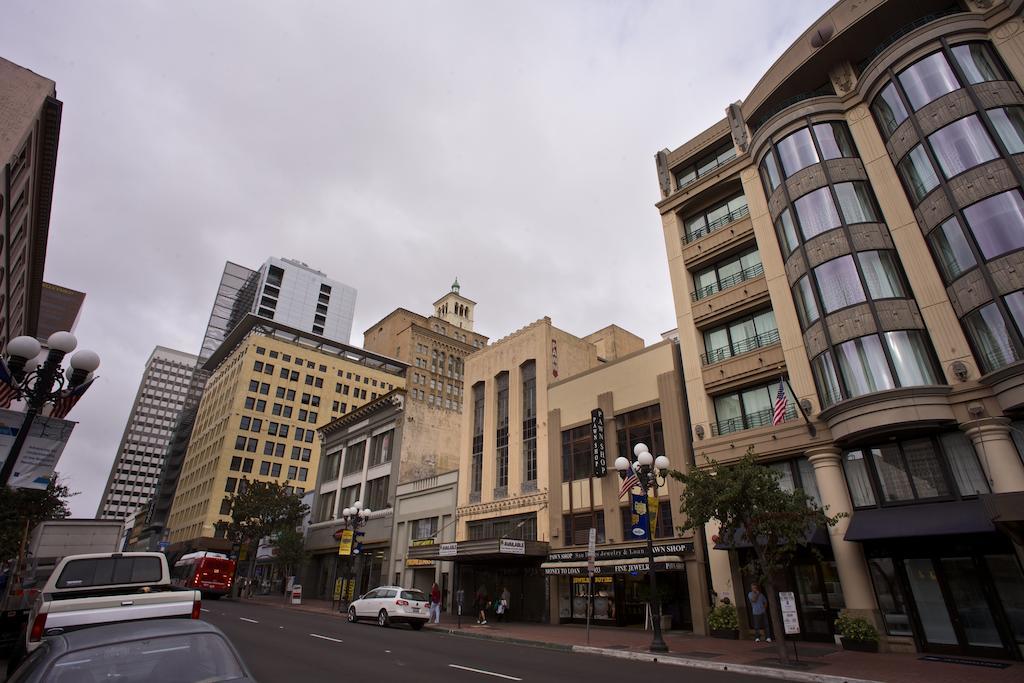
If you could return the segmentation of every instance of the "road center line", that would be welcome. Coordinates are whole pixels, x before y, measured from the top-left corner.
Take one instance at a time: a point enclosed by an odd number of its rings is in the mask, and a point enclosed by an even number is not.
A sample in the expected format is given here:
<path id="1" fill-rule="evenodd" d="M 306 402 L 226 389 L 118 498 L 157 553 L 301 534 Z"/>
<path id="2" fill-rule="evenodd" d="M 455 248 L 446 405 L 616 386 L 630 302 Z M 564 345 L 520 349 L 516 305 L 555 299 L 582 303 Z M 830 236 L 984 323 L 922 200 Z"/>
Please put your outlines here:
<path id="1" fill-rule="evenodd" d="M 514 681 L 520 681 L 524 679 L 502 674 L 454 664 L 449 664 L 448 667 L 476 673 L 488 675 Z"/>
<path id="2" fill-rule="evenodd" d="M 201 611 L 209 614 L 210 610 L 205 608 L 201 608 Z"/>
<path id="3" fill-rule="evenodd" d="M 259 623 L 259 621 L 252 619 L 244 617 L 240 617 L 239 616 L 240 620 L 250 623 Z"/>
<path id="4" fill-rule="evenodd" d="M 313 633 L 310 633 L 309 636 L 320 639 L 338 643 L 342 643 L 343 641 L 335 638 L 317 634 Z"/>

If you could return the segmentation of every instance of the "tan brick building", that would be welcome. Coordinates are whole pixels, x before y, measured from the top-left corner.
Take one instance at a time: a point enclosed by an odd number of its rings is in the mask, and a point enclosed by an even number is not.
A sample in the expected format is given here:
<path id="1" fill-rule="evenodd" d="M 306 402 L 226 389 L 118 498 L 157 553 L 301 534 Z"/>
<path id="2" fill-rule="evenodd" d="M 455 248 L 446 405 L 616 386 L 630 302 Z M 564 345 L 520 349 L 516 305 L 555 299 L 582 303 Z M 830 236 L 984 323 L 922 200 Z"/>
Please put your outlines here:
<path id="1" fill-rule="evenodd" d="M 1024 404 L 1024 124 L 1024 26 L 1021 2 L 841 1 L 805 31 L 725 118 L 677 148 L 657 153 L 661 214 L 674 294 L 696 463 L 734 460 L 751 445 L 786 487 L 801 487 L 835 513 L 849 513 L 837 526 L 812 538 L 824 560 L 802 554 L 779 580 L 797 595 L 802 638 L 832 640 L 836 615 L 843 609 L 875 620 L 887 649 L 1019 658 L 1024 640 L 1022 552 L 1006 531 L 1020 532 L 1024 467 L 1019 450 Z M 721 546 L 710 551 L 714 588 L 744 608 L 747 578 L 740 569 L 748 549 Z M 772 414 L 781 378 L 788 401 L 784 422 L 773 427 Z"/>

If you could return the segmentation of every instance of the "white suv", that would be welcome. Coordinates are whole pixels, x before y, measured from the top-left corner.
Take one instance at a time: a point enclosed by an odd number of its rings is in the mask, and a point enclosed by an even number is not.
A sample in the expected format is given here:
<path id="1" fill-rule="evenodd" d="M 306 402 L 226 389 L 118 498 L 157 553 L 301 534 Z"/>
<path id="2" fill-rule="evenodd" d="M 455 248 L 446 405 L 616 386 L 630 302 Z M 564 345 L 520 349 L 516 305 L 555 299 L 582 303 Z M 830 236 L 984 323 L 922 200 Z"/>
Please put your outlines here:
<path id="1" fill-rule="evenodd" d="M 386 627 L 393 623 L 407 623 L 415 630 L 420 630 L 429 618 L 427 597 L 421 590 L 404 588 L 399 586 L 381 586 L 370 591 L 351 603 L 348 612 L 348 621 L 353 623 L 363 618 L 375 618 L 379 627 Z"/>

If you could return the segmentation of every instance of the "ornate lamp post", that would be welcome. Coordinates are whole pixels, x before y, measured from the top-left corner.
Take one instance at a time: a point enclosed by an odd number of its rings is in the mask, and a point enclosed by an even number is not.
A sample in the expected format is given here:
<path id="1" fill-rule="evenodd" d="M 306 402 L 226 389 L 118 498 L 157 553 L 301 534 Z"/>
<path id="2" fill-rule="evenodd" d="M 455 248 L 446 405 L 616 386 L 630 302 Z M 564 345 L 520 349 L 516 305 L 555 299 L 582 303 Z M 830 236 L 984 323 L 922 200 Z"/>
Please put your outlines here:
<path id="1" fill-rule="evenodd" d="M 670 463 L 666 456 L 660 455 L 655 458 L 644 443 L 637 443 L 632 450 L 636 460 L 631 460 L 624 456 L 617 457 L 615 467 L 623 480 L 628 479 L 630 470 L 635 476 L 639 485 L 646 497 L 650 489 L 657 498 L 659 484 L 664 486 L 667 473 Z M 646 547 L 647 554 L 653 628 L 653 640 L 648 650 L 659 653 L 669 652 L 663 638 L 661 627 L 661 601 L 657 592 L 656 577 L 653 544 L 653 533 L 649 513 L 646 517 L 647 522 Z"/>
<path id="2" fill-rule="evenodd" d="M 348 529 L 353 532 L 352 546 L 355 551 L 356 537 L 358 529 L 366 524 L 372 511 L 369 509 L 364 509 L 361 501 L 356 501 L 352 507 L 343 508 L 340 519 L 343 525 L 342 530 Z M 343 594 L 339 600 L 339 611 L 345 611 L 348 605 Z M 356 575 L 356 558 L 353 558 L 351 565 L 352 567 L 351 580 L 355 581 Z"/>
<path id="3" fill-rule="evenodd" d="M 48 352 L 42 363 L 37 358 L 41 351 L 41 345 L 34 337 L 22 336 L 9 340 L 6 349 L 6 362 L 11 375 L 10 382 L 3 388 L 11 398 L 24 399 L 27 403 L 27 410 L 10 452 L 0 472 L 0 486 L 6 486 L 13 472 L 19 455 L 35 418 L 47 404 L 56 404 L 69 396 L 69 392 L 82 387 L 100 364 L 100 357 L 94 351 L 80 350 L 70 357 L 69 369 L 62 369 L 61 364 L 65 356 L 76 348 L 77 340 L 71 332 L 57 331 L 47 339 Z"/>

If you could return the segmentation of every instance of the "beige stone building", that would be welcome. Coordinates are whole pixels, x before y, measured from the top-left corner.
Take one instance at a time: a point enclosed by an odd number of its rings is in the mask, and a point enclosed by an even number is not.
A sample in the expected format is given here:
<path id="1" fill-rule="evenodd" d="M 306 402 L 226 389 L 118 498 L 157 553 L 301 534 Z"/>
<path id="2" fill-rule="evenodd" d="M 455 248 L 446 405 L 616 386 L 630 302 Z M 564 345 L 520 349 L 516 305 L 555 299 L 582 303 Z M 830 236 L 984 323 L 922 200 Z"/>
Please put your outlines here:
<path id="1" fill-rule="evenodd" d="M 680 146 L 656 154 L 661 213 L 672 282 L 697 465 L 738 458 L 750 446 L 780 475 L 782 486 L 802 488 L 844 519 L 812 539 L 824 559 L 802 554 L 779 580 L 797 595 L 802 638 L 832 640 L 836 615 L 845 609 L 877 623 L 886 649 L 1020 658 L 1024 634 L 1021 550 L 1005 532 L 1021 525 L 1024 469 L 1019 449 L 1024 392 L 1024 94 L 1024 29 L 1020 2 L 842 0 L 808 28 L 722 120 Z M 739 603 L 745 621 L 745 577 L 740 569 L 748 549 L 721 546 L 710 551 L 714 589 Z M 773 425 L 773 408 L 781 384 L 788 400 L 782 424 Z"/>
<path id="2" fill-rule="evenodd" d="M 171 550 L 190 548 L 229 548 L 222 525 L 230 519 L 230 494 L 242 492 L 251 480 L 286 482 L 300 495 L 313 487 L 317 479 L 322 446 L 316 428 L 404 386 L 407 366 L 399 361 L 324 338 L 250 314 L 235 328 L 202 367 L 211 372 L 199 409 L 169 516 Z"/>

